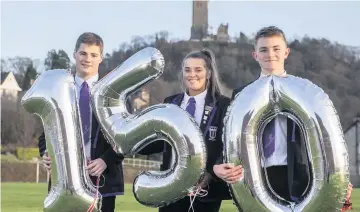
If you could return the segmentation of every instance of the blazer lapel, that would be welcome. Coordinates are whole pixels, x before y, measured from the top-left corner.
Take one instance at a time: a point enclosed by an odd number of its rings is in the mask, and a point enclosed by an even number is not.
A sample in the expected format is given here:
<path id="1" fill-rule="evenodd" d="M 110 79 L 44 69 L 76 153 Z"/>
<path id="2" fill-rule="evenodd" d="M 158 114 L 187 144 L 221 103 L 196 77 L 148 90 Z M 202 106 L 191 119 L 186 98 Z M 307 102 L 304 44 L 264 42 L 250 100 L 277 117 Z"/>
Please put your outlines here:
<path id="1" fill-rule="evenodd" d="M 95 151 L 97 146 L 98 139 L 100 131 L 100 125 L 97 120 L 93 112 L 92 118 L 92 122 L 91 137 L 91 156 L 93 156 L 95 155 Z"/>
<path id="2" fill-rule="evenodd" d="M 174 98 L 171 102 L 171 103 L 179 106 L 180 108 L 183 98 L 184 98 L 184 94 L 182 94 L 184 93 L 180 94 Z"/>
<path id="3" fill-rule="evenodd" d="M 204 138 L 206 138 L 208 131 L 209 133 L 210 126 L 211 124 L 217 109 L 215 102 L 215 100 L 213 99 L 210 91 L 208 91 L 205 100 L 204 110 L 200 126 L 200 128 L 203 133 Z M 214 136 L 210 136 L 210 139 L 215 139 L 215 137 Z"/>
<path id="4" fill-rule="evenodd" d="M 294 143 L 295 141 L 293 137 L 293 126 L 294 122 L 291 119 L 287 118 L 287 154 L 288 172 L 288 181 L 289 191 L 290 195 L 292 195 L 292 191 L 294 175 L 294 152 Z"/>

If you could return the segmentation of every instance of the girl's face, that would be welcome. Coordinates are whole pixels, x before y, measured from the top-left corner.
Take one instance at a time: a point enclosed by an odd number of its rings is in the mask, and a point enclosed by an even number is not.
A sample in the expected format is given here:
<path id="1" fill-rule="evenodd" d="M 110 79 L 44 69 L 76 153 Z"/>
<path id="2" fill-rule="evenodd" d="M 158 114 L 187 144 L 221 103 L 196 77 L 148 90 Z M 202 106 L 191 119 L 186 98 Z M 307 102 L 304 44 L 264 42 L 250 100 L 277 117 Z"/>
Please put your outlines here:
<path id="1" fill-rule="evenodd" d="M 205 62 L 203 59 L 197 58 L 189 58 L 184 61 L 183 76 L 183 80 L 186 88 L 189 92 L 189 95 L 194 95 L 198 94 L 202 92 L 206 89 L 207 73 L 205 66 Z"/>

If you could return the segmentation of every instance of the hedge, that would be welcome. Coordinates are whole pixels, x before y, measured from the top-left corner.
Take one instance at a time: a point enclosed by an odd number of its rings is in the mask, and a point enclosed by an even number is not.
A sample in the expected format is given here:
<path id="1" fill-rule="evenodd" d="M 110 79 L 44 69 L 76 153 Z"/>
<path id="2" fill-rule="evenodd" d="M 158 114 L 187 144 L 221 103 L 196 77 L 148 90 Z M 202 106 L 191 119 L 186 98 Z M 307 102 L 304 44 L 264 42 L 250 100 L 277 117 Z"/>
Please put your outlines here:
<path id="1" fill-rule="evenodd" d="M 26 148 L 18 147 L 16 153 L 17 151 L 17 157 L 22 160 L 33 160 L 31 159 L 35 158 L 39 157 L 39 149 L 37 148 Z"/>

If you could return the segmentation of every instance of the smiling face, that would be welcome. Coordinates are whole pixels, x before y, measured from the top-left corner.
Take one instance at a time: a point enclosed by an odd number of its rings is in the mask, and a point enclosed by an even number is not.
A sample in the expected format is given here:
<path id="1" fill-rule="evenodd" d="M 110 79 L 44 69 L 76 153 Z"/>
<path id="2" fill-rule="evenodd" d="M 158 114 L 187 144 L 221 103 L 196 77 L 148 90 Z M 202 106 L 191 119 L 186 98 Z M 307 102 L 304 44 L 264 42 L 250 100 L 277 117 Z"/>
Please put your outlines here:
<path id="1" fill-rule="evenodd" d="M 102 61 L 101 48 L 97 45 L 91 45 L 83 43 L 82 42 L 76 52 L 74 52 L 74 57 L 76 65 L 76 74 L 85 80 L 97 74 L 98 73 L 99 65 Z"/>
<path id="2" fill-rule="evenodd" d="M 189 58 L 184 61 L 183 74 L 183 80 L 186 88 L 189 92 L 189 95 L 193 96 L 205 91 L 206 87 L 207 75 L 207 71 L 205 67 L 205 63 L 203 59 L 197 58 Z"/>
<path id="3" fill-rule="evenodd" d="M 257 40 L 255 52 L 253 52 L 253 57 L 259 64 L 263 72 L 270 74 L 277 75 L 281 75 L 284 71 L 284 66 L 285 60 L 288 56 L 291 50 L 288 48 L 284 39 L 282 36 L 275 35 L 273 36 L 265 37 L 261 37 Z"/>

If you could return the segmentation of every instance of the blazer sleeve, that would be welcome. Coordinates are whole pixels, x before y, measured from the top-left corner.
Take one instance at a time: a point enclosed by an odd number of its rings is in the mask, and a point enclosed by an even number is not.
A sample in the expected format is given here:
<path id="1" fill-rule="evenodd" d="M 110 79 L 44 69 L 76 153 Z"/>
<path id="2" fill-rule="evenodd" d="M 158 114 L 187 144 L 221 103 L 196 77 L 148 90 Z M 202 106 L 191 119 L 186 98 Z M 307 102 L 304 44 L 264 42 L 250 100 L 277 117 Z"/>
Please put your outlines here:
<path id="1" fill-rule="evenodd" d="M 238 89 L 234 89 L 232 93 L 232 95 L 231 99 L 233 100 L 235 96 L 238 92 Z"/>
<path id="2" fill-rule="evenodd" d="M 224 118 L 225 118 L 228 107 L 230 104 L 230 99 L 225 97 L 224 97 L 219 104 L 221 108 L 220 115 L 221 118 L 220 119 L 219 127 L 221 135 L 223 134 L 224 122 Z M 221 152 L 217 158 L 216 157 L 214 165 L 218 165 L 224 163 L 224 158 L 223 154 L 224 150 L 224 142 L 222 139 L 222 135 L 221 137 Z M 212 175 L 215 180 L 219 180 L 219 179 L 215 174 L 211 168 L 210 173 Z"/>
<path id="3" fill-rule="evenodd" d="M 108 167 L 113 165 L 114 164 L 118 161 L 120 161 L 124 159 L 124 156 L 120 154 L 117 154 L 111 146 L 110 143 L 108 148 L 100 157 L 105 163 Z"/>

